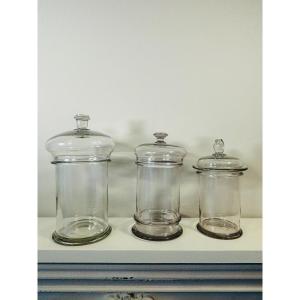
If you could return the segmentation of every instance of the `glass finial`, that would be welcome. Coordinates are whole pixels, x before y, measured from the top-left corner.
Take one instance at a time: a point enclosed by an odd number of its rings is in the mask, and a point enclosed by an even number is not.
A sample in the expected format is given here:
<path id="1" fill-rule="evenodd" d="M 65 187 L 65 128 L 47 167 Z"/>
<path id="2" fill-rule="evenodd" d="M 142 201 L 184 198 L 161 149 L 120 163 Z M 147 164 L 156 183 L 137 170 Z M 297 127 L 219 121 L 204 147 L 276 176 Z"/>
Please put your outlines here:
<path id="1" fill-rule="evenodd" d="M 75 121 L 76 119 L 77 129 L 87 129 L 88 125 L 88 122 L 90 119 L 89 115 L 81 114 L 76 114 L 74 117 Z"/>
<path id="2" fill-rule="evenodd" d="M 158 140 L 154 143 L 167 143 L 163 140 L 169 135 L 167 133 L 161 132 L 157 132 L 153 134 L 157 139 Z"/>
<path id="3" fill-rule="evenodd" d="M 215 155 L 222 155 L 224 152 L 224 143 L 223 139 L 216 139 L 213 146 L 215 153 Z"/>

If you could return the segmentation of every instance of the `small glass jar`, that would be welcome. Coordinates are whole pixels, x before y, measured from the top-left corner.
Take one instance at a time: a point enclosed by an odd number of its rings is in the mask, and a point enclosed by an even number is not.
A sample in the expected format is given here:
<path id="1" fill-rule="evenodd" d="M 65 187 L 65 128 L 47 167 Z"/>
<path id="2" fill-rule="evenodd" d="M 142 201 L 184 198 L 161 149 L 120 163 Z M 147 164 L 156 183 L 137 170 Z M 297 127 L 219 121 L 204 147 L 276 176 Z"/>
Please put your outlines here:
<path id="1" fill-rule="evenodd" d="M 109 136 L 88 129 L 89 116 L 80 114 L 74 116 L 77 123 L 77 128 L 73 130 L 55 136 L 49 139 L 46 144 L 46 148 L 53 156 L 53 163 L 56 169 L 56 229 L 52 236 L 54 241 L 60 244 L 67 245 L 81 245 L 93 243 L 104 238 L 111 232 L 111 228 L 108 222 L 108 162 L 114 146 L 113 140 Z"/>
<path id="2" fill-rule="evenodd" d="M 243 234 L 240 225 L 240 218 L 241 212 L 240 201 L 239 178 L 247 168 L 238 158 L 227 156 L 224 152 L 224 143 L 222 139 L 216 139 L 213 147 L 215 152 L 209 156 L 203 157 L 198 160 L 197 166 L 194 167 L 199 175 L 200 190 L 199 221 L 197 225 L 198 230 L 207 236 L 220 239 L 234 239 L 239 237 Z"/>
<path id="3" fill-rule="evenodd" d="M 153 143 L 140 145 L 135 149 L 137 169 L 136 211 L 134 215 L 135 223 L 131 231 L 138 237 L 148 240 L 154 240 L 158 241 L 174 239 L 182 234 L 182 228 L 179 224 L 181 218 L 179 210 L 180 206 L 180 172 L 186 152 L 184 148 L 168 144 L 163 140 L 167 137 L 167 133 L 153 133 L 157 140 Z"/>

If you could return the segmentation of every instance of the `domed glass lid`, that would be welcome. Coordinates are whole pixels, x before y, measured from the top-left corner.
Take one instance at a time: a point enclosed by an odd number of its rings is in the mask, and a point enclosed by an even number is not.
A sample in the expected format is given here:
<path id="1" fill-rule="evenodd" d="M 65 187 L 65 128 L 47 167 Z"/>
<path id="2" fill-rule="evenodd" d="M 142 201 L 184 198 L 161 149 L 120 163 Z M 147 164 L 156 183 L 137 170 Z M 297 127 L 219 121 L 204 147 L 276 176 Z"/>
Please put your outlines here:
<path id="1" fill-rule="evenodd" d="M 168 144 L 165 142 L 165 138 L 169 135 L 166 133 L 161 132 L 157 132 L 153 134 L 157 140 L 153 143 L 144 144 L 137 146 L 135 150 L 136 158 L 136 162 L 142 164 L 150 163 L 165 164 L 176 164 L 181 165 L 186 154 L 186 150 L 182 147 Z"/>
<path id="2" fill-rule="evenodd" d="M 194 168 L 203 171 L 217 170 L 224 171 L 244 171 L 248 169 L 246 165 L 241 161 L 237 158 L 230 156 L 229 156 L 224 153 L 224 143 L 222 139 L 216 139 L 214 144 L 213 147 L 215 152 L 212 155 L 204 157 L 199 158 L 198 163 L 197 161 L 197 166 L 194 166 Z"/>
<path id="3" fill-rule="evenodd" d="M 52 155 L 54 159 L 53 163 L 81 161 L 100 161 L 109 160 L 111 152 L 113 151 L 114 143 L 110 136 L 88 129 L 88 122 L 90 119 L 89 115 L 78 114 L 74 116 L 77 125 L 76 129 L 62 133 L 51 138 L 46 143 L 46 148 Z"/>

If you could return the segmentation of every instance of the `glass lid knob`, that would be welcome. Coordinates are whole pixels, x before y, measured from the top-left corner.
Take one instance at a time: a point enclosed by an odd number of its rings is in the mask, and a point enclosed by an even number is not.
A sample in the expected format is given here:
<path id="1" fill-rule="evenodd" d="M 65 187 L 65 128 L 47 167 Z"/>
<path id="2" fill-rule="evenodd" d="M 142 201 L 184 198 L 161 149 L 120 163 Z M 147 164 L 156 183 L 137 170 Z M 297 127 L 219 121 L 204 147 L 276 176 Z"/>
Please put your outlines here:
<path id="1" fill-rule="evenodd" d="M 167 133 L 161 132 L 157 132 L 153 134 L 157 139 L 158 140 L 154 143 L 167 143 L 163 140 L 169 135 Z"/>
<path id="2" fill-rule="evenodd" d="M 224 156 L 224 143 L 223 139 L 216 139 L 213 146 L 215 152 L 214 155 L 218 157 L 220 156 Z"/>
<path id="3" fill-rule="evenodd" d="M 89 115 L 81 114 L 76 114 L 74 117 L 74 118 L 76 121 L 77 129 L 87 129 L 88 125 L 88 122 L 90 119 Z"/>

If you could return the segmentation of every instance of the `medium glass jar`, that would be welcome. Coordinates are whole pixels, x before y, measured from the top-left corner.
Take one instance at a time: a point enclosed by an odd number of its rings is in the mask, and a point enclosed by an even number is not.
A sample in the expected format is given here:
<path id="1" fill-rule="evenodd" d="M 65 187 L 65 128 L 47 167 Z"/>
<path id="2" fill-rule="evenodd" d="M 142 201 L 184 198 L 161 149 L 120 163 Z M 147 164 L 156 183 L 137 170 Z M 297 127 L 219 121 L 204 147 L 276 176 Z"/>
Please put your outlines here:
<path id="1" fill-rule="evenodd" d="M 77 128 L 73 130 L 55 136 L 49 139 L 46 144 L 46 148 L 53 156 L 53 163 L 56 169 L 56 229 L 52 236 L 54 241 L 60 244 L 67 245 L 81 245 L 93 243 L 104 238 L 111 232 L 111 228 L 108 222 L 108 162 L 114 146 L 113 140 L 109 136 L 88 129 L 89 116 L 80 114 L 74 116 L 77 123 Z"/>
<path id="2" fill-rule="evenodd" d="M 174 239 L 182 234 L 182 229 L 179 223 L 181 218 L 179 210 L 180 206 L 180 172 L 186 152 L 184 148 L 168 144 L 163 140 L 167 137 L 167 133 L 153 133 L 157 140 L 153 143 L 140 145 L 135 149 L 137 169 L 136 213 L 134 214 L 135 224 L 132 228 L 132 232 L 137 236 L 144 239 L 157 241 Z"/>
<path id="3" fill-rule="evenodd" d="M 224 152 L 224 143 L 222 139 L 216 139 L 214 145 L 214 153 L 209 156 L 203 157 L 198 160 L 197 166 L 194 167 L 199 175 L 200 191 L 200 198 L 199 211 L 200 215 L 197 227 L 199 231 L 208 236 L 220 239 L 234 239 L 239 237 L 243 234 L 240 225 L 240 218 L 241 212 L 240 201 L 239 178 L 247 168 L 238 158 L 227 156 Z"/>

